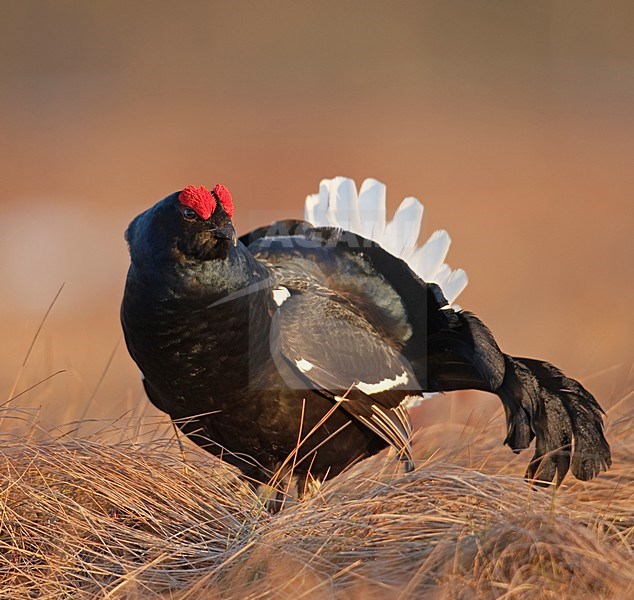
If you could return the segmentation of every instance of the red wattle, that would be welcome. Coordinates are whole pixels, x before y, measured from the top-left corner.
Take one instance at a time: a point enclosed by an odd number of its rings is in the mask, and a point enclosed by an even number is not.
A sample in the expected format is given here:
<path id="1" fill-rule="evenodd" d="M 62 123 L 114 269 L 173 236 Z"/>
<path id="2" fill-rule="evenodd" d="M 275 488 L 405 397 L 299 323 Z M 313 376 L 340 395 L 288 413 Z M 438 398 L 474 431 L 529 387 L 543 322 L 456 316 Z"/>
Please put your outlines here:
<path id="1" fill-rule="evenodd" d="M 228 189 L 222 184 L 216 184 L 213 190 L 213 193 L 218 200 L 229 217 L 232 218 L 235 212 L 235 208 L 233 203 L 232 196 Z"/>
<path id="2" fill-rule="evenodd" d="M 192 209 L 203 219 L 208 219 L 215 210 L 217 203 L 215 195 L 202 185 L 198 187 L 191 185 L 183 189 L 179 195 L 179 200 L 182 205 Z"/>

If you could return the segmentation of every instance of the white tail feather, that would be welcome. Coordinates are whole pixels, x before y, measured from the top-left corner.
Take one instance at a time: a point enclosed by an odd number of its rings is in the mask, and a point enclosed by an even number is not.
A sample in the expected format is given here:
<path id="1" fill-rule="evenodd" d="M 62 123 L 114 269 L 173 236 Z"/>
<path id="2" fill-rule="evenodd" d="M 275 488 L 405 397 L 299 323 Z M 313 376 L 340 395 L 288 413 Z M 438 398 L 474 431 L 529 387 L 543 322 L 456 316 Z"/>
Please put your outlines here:
<path id="1" fill-rule="evenodd" d="M 383 243 L 383 247 L 393 254 L 407 260 L 415 252 L 419 235 L 424 210 L 422 205 L 416 198 L 410 197 L 406 197 L 401 203 L 395 214 L 393 220 L 386 225 Z"/>
<path id="2" fill-rule="evenodd" d="M 434 279 L 429 281 L 438 284 L 444 292 L 444 287 L 446 287 L 449 277 L 451 273 L 451 269 L 447 263 L 443 263 L 436 273 L 433 278 Z"/>
<path id="3" fill-rule="evenodd" d="M 464 270 L 460 269 L 456 269 L 450 273 L 444 286 L 440 286 L 446 298 L 449 303 L 452 304 L 458 296 L 464 289 L 469 281 Z"/>
<path id="4" fill-rule="evenodd" d="M 374 179 L 366 179 L 363 183 L 360 190 L 358 199 L 359 205 L 359 211 L 361 219 L 361 235 L 366 238 L 376 241 L 383 240 L 386 222 L 386 185 Z"/>
<path id="5" fill-rule="evenodd" d="M 416 198 L 410 197 L 404 199 L 395 213 L 392 221 L 386 224 L 386 185 L 374 179 L 365 179 L 358 194 L 353 180 L 341 176 L 333 179 L 324 179 L 320 182 L 319 193 L 307 196 L 305 206 L 305 219 L 316 227 L 328 226 L 341 228 L 375 241 L 390 253 L 405 260 L 413 271 L 425 281 L 438 284 L 451 305 L 468 283 L 466 273 L 461 269 L 452 270 L 444 261 L 452 241 L 445 230 L 436 230 L 422 247 L 417 248 L 417 244 L 424 210 L 423 206 Z"/>
<path id="6" fill-rule="evenodd" d="M 340 177 L 336 177 L 330 183 L 330 191 L 328 209 L 328 215 L 329 221 L 337 223 L 337 226 L 357 234 L 361 234 L 361 224 L 359 216 L 359 209 L 356 188 L 354 182 L 350 179 Z"/>
<path id="7" fill-rule="evenodd" d="M 305 205 L 304 218 L 307 221 L 313 224 L 317 223 L 320 219 L 319 213 L 321 212 L 320 207 L 320 199 L 319 194 L 313 194 L 306 197 Z"/>
<path id="8" fill-rule="evenodd" d="M 431 282 L 443 264 L 451 244 L 451 240 L 447 232 L 443 230 L 436 230 L 422 247 L 417 250 L 412 260 L 413 268 L 418 275 L 425 281 Z"/>

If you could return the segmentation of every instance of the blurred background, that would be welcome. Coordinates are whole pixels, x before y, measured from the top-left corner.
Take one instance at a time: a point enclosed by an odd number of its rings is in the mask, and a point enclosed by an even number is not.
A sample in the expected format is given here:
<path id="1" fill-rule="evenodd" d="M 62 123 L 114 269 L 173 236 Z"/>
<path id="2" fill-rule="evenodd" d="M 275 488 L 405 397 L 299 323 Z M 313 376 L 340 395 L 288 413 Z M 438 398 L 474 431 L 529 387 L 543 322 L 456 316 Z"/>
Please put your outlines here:
<path id="1" fill-rule="evenodd" d="M 83 417 L 98 418 L 148 411 L 137 372 L 121 341 L 118 311 L 128 260 L 122 233 L 131 218 L 162 197 L 189 184 L 226 184 L 234 195 L 240 232 L 277 217 L 301 217 L 305 195 L 316 191 L 321 177 L 376 177 L 386 183 L 391 210 L 407 195 L 417 196 L 425 205 L 424 236 L 445 227 L 454 241 L 447 262 L 466 269 L 471 281 L 458 302 L 479 315 L 493 330 L 501 346 L 509 353 L 548 359 L 585 383 L 607 407 L 627 400 L 633 362 L 634 90 L 634 3 L 571 1 L 329 1 L 138 1 L 2 0 L 0 7 L 0 402 L 21 393 L 11 405 L 37 407 L 47 427 Z M 63 282 L 64 286 L 23 368 L 24 360 L 43 316 Z M 441 397 L 424 409 L 441 416 L 447 405 Z M 477 406 L 499 407 L 496 398 Z"/>

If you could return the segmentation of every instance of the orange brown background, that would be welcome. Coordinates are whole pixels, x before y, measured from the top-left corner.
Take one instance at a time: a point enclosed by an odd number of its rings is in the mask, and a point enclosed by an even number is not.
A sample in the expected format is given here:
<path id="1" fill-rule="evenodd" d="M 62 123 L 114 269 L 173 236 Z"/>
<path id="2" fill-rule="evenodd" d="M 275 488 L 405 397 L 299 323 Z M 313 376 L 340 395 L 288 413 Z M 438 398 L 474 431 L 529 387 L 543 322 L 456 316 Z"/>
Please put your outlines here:
<path id="1" fill-rule="evenodd" d="M 301 216 L 305 194 L 316 191 L 320 178 L 342 174 L 358 180 L 373 176 L 387 183 L 391 210 L 407 195 L 417 196 L 425 204 L 424 235 L 445 227 L 454 239 L 448 263 L 465 268 L 471 280 L 459 303 L 480 315 L 508 353 L 546 358 L 580 379 L 608 406 L 623 400 L 630 388 L 633 359 L 634 93 L 634 4 L 628 2 L 350 1 L 87 2 L 63 0 L 4 0 L 0 5 L 0 400 L 23 390 L 60 369 L 65 371 L 16 399 L 13 405 L 40 408 L 45 427 L 81 417 L 110 417 L 147 410 L 136 370 L 119 341 L 118 307 L 128 261 L 122 233 L 130 219 L 158 199 L 187 185 L 223 183 L 233 192 L 239 231 L 279 216 Z M 42 316 L 62 282 L 66 282 L 21 375 L 19 369 Z"/>

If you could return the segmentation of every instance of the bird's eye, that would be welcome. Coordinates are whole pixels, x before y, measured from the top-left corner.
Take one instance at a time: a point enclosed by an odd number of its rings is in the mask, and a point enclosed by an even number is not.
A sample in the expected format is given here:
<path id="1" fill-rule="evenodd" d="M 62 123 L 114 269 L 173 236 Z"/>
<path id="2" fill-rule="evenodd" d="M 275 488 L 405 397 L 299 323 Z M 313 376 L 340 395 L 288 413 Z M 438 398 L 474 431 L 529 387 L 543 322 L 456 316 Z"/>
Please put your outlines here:
<path id="1" fill-rule="evenodd" d="M 197 215 L 196 211 L 190 207 L 182 206 L 181 211 L 185 219 L 189 220 L 193 220 L 196 219 Z"/>

